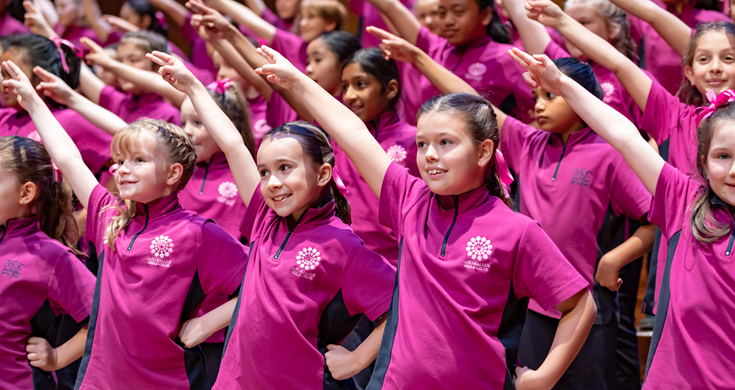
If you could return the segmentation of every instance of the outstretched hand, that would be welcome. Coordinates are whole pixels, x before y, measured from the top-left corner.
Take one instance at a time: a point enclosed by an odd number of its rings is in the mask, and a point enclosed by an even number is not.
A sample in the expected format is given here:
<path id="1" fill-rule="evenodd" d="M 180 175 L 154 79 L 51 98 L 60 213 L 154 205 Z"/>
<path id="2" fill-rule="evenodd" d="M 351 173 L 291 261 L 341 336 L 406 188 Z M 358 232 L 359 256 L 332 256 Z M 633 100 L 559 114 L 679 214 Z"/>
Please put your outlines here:
<path id="1" fill-rule="evenodd" d="M 412 63 L 421 52 L 422 51 L 404 39 L 399 37 L 379 28 L 370 25 L 367 29 L 369 33 L 382 40 L 379 46 L 386 60 L 393 58 L 394 60 L 408 63 Z"/>
<path id="2" fill-rule="evenodd" d="M 138 27 L 117 16 L 111 15 L 103 15 L 102 19 L 110 25 L 112 31 L 131 32 L 135 32 L 140 31 Z"/>
<path id="3" fill-rule="evenodd" d="M 528 0 L 524 8 L 528 11 L 527 15 L 529 19 L 535 20 L 544 25 L 549 27 L 556 28 L 558 20 L 564 15 L 563 10 L 556 4 L 549 0 Z"/>
<path id="4" fill-rule="evenodd" d="M 109 53 L 105 51 L 102 47 L 92 40 L 86 37 L 80 38 L 80 42 L 89 49 L 89 53 L 85 57 L 87 64 L 92 65 L 98 65 L 106 68 L 117 62 Z"/>
<path id="5" fill-rule="evenodd" d="M 267 75 L 267 80 L 278 85 L 284 89 L 293 90 L 294 84 L 298 77 L 304 75 L 300 71 L 278 52 L 267 46 L 264 45 L 256 50 L 262 57 L 266 59 L 267 63 L 259 68 L 255 69 L 255 74 Z"/>
<path id="6" fill-rule="evenodd" d="M 530 55 L 514 47 L 507 53 L 527 71 L 522 75 L 527 83 L 533 88 L 540 87 L 550 93 L 557 95 L 561 95 L 561 86 L 562 74 L 553 62 L 545 55 Z"/>
<path id="7" fill-rule="evenodd" d="M 36 66 L 33 70 L 34 74 L 43 81 L 36 86 L 36 90 L 41 94 L 49 98 L 62 105 L 68 106 L 72 96 L 75 92 L 69 85 L 57 76 L 40 67 Z"/>
<path id="8" fill-rule="evenodd" d="M 186 93 L 191 86 L 198 82 L 195 76 L 189 71 L 181 60 L 177 59 L 170 55 L 159 51 L 154 51 L 151 53 L 147 53 L 146 58 L 159 65 L 160 65 L 158 72 L 163 78 L 166 81 L 176 89 L 181 92 Z"/>
<path id="9" fill-rule="evenodd" d="M 7 92 L 17 97 L 18 104 L 27 111 L 29 111 L 35 99 L 40 99 L 27 76 L 23 73 L 21 69 L 11 61 L 3 61 L 2 66 L 3 70 L 9 74 L 10 78 L 3 81 L 3 86 Z"/>
<path id="10" fill-rule="evenodd" d="M 202 39 L 209 40 L 214 38 L 221 39 L 227 39 L 232 32 L 232 25 L 222 14 L 198 1 L 187 1 L 186 6 L 193 14 L 191 20 L 192 27 L 199 29 L 199 33 Z"/>

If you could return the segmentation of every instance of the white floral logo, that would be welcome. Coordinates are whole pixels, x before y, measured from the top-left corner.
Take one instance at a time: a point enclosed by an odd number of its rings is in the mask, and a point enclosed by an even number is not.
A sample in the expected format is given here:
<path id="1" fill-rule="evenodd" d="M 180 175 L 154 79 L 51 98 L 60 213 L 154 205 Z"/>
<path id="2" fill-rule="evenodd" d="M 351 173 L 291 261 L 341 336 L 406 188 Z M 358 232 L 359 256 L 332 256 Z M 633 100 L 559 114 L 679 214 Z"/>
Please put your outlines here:
<path id="1" fill-rule="evenodd" d="M 168 236 L 162 235 L 157 237 L 152 241 L 150 246 L 151 252 L 155 257 L 162 259 L 166 257 L 169 257 L 173 250 L 174 245 L 171 239 Z"/>
<path id="2" fill-rule="evenodd" d="M 236 186 L 234 183 L 230 182 L 224 182 L 219 185 L 218 190 L 219 194 L 223 197 L 227 199 L 229 199 L 233 198 L 237 195 L 238 191 Z"/>
<path id="3" fill-rule="evenodd" d="M 471 239 L 467 244 L 466 250 L 468 256 L 472 258 L 472 260 L 479 260 L 477 261 L 487 260 L 491 252 L 492 246 L 490 241 L 484 237 L 477 236 L 477 237 Z"/>
<path id="4" fill-rule="evenodd" d="M 320 254 L 316 248 L 308 247 L 300 251 L 296 257 L 298 266 L 305 270 L 313 270 L 318 266 L 321 259 Z"/>
<path id="5" fill-rule="evenodd" d="M 603 102 L 608 103 L 611 98 L 611 97 L 615 90 L 614 86 L 610 83 L 609 82 L 605 82 L 601 84 L 601 87 L 604 93 Z"/>
<path id="6" fill-rule="evenodd" d="M 387 151 L 388 156 L 393 162 L 400 163 L 405 160 L 407 156 L 407 152 L 405 148 L 399 145 L 395 145 L 390 147 Z"/>
<path id="7" fill-rule="evenodd" d="M 479 77 L 485 74 L 487 70 L 487 67 L 482 63 L 475 63 L 471 65 L 470 65 L 468 69 L 468 73 L 473 76 L 478 77 Z"/>

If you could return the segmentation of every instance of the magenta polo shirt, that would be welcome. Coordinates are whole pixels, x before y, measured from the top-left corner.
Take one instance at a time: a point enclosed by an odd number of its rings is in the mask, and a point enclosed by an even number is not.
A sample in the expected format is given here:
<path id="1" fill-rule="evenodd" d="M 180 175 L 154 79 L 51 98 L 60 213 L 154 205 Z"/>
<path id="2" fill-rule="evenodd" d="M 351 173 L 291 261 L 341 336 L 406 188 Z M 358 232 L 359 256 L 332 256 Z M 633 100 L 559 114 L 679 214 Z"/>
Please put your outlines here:
<path id="1" fill-rule="evenodd" d="M 95 175 L 99 175 L 105 165 L 111 158 L 110 144 L 112 140 L 112 136 L 96 127 L 87 121 L 80 115 L 71 109 L 51 108 L 51 112 L 72 139 L 79 150 L 85 163 Z M 40 136 L 30 116 L 26 111 L 18 111 L 12 108 L 0 108 L 0 136 L 11 136 L 15 135 L 29 138 L 41 142 Z"/>
<path id="2" fill-rule="evenodd" d="M 352 221 L 351 228 L 364 242 L 366 247 L 386 258 L 393 266 L 397 266 L 398 256 L 398 244 L 392 230 L 378 223 L 379 199 L 375 195 L 354 166 L 348 156 L 335 144 L 335 150 L 336 166 L 348 192 L 345 196 L 350 205 Z M 391 111 L 380 115 L 378 129 L 366 123 L 370 131 L 392 160 L 400 166 L 408 168 L 416 176 L 420 176 L 416 167 L 416 128 L 399 120 L 396 111 Z"/>
<path id="3" fill-rule="evenodd" d="M 0 13 L 0 37 L 15 35 L 30 34 L 30 30 L 20 21 L 12 17 L 9 12 Z"/>
<path id="4" fill-rule="evenodd" d="M 589 128 L 571 134 L 565 146 L 559 136 L 524 124 L 512 118 L 507 118 L 501 131 L 501 148 L 509 165 L 519 177 L 520 205 L 521 212 L 539 222 L 545 231 L 569 261 L 588 283 L 588 287 L 592 290 L 598 248 L 597 236 L 609 206 L 618 215 L 624 215 L 637 220 L 648 212 L 651 195 L 617 151 Z M 559 319 L 560 314 L 557 310 L 547 311 L 533 299 L 529 304 L 530 309 Z"/>
<path id="5" fill-rule="evenodd" d="M 105 86 L 100 93 L 99 105 L 109 110 L 120 117 L 128 123 L 144 119 L 156 119 L 165 121 L 180 126 L 180 111 L 164 100 L 162 96 L 154 93 L 145 93 L 138 95 L 118 91 L 113 87 L 109 86 Z"/>
<path id="6" fill-rule="evenodd" d="M 61 38 L 71 42 L 79 48 L 85 51 L 85 54 L 89 50 L 81 43 L 80 38 L 85 37 L 101 45 L 102 43 L 92 28 L 84 26 L 64 26 L 59 23 L 54 26 L 54 30 Z"/>
<path id="7" fill-rule="evenodd" d="M 176 44 L 169 40 L 167 40 L 168 45 L 171 52 L 170 54 L 176 55 L 180 57 L 183 61 L 189 61 L 189 57 L 185 54 L 183 50 L 179 48 Z M 122 37 L 124 36 L 125 32 L 119 31 L 112 31 L 108 36 L 108 38 L 104 45 L 105 46 L 111 45 L 119 42 Z"/>
<path id="8" fill-rule="evenodd" d="M 272 43 L 272 48 L 281 54 L 286 58 L 300 71 L 305 73 L 305 71 L 307 64 L 307 50 L 308 43 L 304 41 L 301 37 L 287 31 L 276 29 Z"/>
<path id="9" fill-rule="evenodd" d="M 34 389 L 31 367 L 27 358 L 26 344 L 32 330 L 31 321 L 47 299 L 55 315 L 68 314 L 79 323 L 90 315 L 96 277 L 60 242 L 52 239 L 40 230 L 37 217 L 33 216 L 25 219 L 12 219 L 7 222 L 7 227 L 0 227 L 0 265 L 2 269 L 0 276 L 0 340 L 0 389 Z"/>
<path id="10" fill-rule="evenodd" d="M 508 56 L 507 52 L 512 46 L 493 42 L 490 36 L 486 35 L 460 47 L 449 44 L 445 39 L 433 34 L 426 27 L 421 27 L 417 39 L 416 46 L 425 52 L 440 64 L 459 76 L 474 88 L 477 92 L 491 100 L 496 106 L 506 110 L 512 109 L 511 114 L 518 117 L 527 122 L 531 121 L 531 114 L 535 104 L 531 94 L 531 89 L 522 77 L 523 69 Z M 432 97 L 440 94 L 439 90 L 430 83 L 425 77 L 421 77 L 420 91 L 405 88 L 404 93 L 421 93 L 421 102 L 425 102 Z M 414 117 L 420 106 L 411 108 Z"/>
<path id="11" fill-rule="evenodd" d="M 271 127 L 267 121 L 269 104 L 262 96 L 259 95 L 254 98 L 248 98 L 247 100 L 250 112 L 250 125 L 254 138 L 256 155 L 263 138 L 267 132 L 271 130 Z M 277 93 L 272 94 L 274 97 Z"/>
<path id="12" fill-rule="evenodd" d="M 298 24 L 295 24 L 295 18 L 287 20 L 281 18 L 267 7 L 265 7 L 262 12 L 260 16 L 261 18 L 274 26 L 278 29 L 289 32 L 294 34 L 298 33 Z"/>
<path id="13" fill-rule="evenodd" d="M 289 122 L 299 120 L 299 116 L 280 94 L 274 91 L 269 102 L 267 103 L 266 116 L 266 121 L 268 126 L 275 128 Z"/>
<path id="14" fill-rule="evenodd" d="M 382 41 L 365 30 L 369 26 L 373 26 L 387 31 L 391 31 L 382 16 L 380 11 L 378 10 L 368 2 L 363 0 L 352 0 L 348 2 L 349 10 L 361 19 L 361 25 L 363 26 L 363 30 L 361 33 L 361 42 L 362 48 L 378 47 L 381 42 Z M 412 10 L 416 0 L 402 0 L 400 1 L 407 9 Z"/>
<path id="15" fill-rule="evenodd" d="M 183 38 L 192 45 L 191 59 L 194 66 L 200 69 L 215 73 L 216 74 L 217 70 L 213 62 L 206 49 L 206 43 L 199 35 L 195 28 L 191 24 L 192 13 L 187 13 L 184 23 L 181 27 L 180 31 Z"/>
<path id="16" fill-rule="evenodd" d="M 714 218 L 725 226 L 730 226 L 731 232 L 715 242 L 706 245 L 698 242 L 693 236 L 690 223 L 691 207 L 703 190 L 701 183 L 692 179 L 669 164 L 665 164 L 658 179 L 655 195 L 651 204 L 650 221 L 661 228 L 663 235 L 668 241 L 679 235 L 676 249 L 670 264 L 670 297 L 664 325 L 658 345 L 652 352 L 651 363 L 643 389 L 731 389 L 735 383 L 735 372 L 731 369 L 735 355 L 735 323 L 732 318 L 735 311 L 735 294 L 733 252 L 734 231 L 732 214 L 720 209 L 714 213 Z M 713 204 L 725 204 L 718 198 L 714 198 Z"/>
<path id="17" fill-rule="evenodd" d="M 535 297 L 546 308 L 551 308 L 584 289 L 588 284 L 564 258 L 558 249 L 535 221 L 511 210 L 498 198 L 490 195 L 485 186 L 457 196 L 442 196 L 432 193 L 424 181 L 409 174 L 408 170 L 394 163 L 389 166 L 382 184 L 380 204 L 380 222 L 393 230 L 400 245 L 399 275 L 381 349 L 371 382 L 371 388 L 396 389 L 416 388 L 427 389 L 501 389 L 507 371 L 504 347 L 497 337 L 504 309 L 511 293 L 518 297 Z"/>
<path id="18" fill-rule="evenodd" d="M 349 315 L 363 313 L 371 320 L 375 320 L 389 309 L 395 270 L 385 259 L 366 248 L 352 230 L 334 215 L 334 201 L 320 208 L 311 208 L 306 211 L 292 230 L 288 228 L 285 218 L 279 217 L 263 200 L 259 187 L 254 193 L 240 231 L 251 242 L 250 261 L 242 286 L 236 314 L 230 332 L 215 389 L 323 389 L 325 359 L 317 348 L 321 316 L 326 307 L 340 291 Z"/>
<path id="19" fill-rule="evenodd" d="M 146 204 L 136 204 L 137 214 L 114 242 L 115 250 L 111 250 L 105 242 L 106 228 L 116 212 L 117 199 L 100 185 L 91 192 L 88 208 L 86 235 L 100 251 L 98 277 L 86 348 L 77 379 L 81 389 L 190 389 L 190 383 L 203 383 L 189 363 L 196 362 L 203 368 L 203 360 L 194 358 L 198 349 L 185 349 L 177 337 L 181 321 L 193 316 L 201 302 L 188 299 L 188 295 L 201 296 L 216 292 L 227 295 L 234 293 L 239 285 L 247 263 L 245 248 L 224 230 L 212 222 L 182 209 L 175 193 Z"/>

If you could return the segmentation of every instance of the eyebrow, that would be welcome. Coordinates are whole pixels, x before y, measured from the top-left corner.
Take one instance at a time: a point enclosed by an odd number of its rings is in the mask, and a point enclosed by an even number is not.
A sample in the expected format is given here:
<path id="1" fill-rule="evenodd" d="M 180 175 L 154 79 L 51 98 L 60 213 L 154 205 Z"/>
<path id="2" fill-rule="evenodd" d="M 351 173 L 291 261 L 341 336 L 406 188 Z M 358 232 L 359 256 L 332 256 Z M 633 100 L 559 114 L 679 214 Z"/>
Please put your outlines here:
<path id="1" fill-rule="evenodd" d="M 295 162 L 296 161 L 286 158 L 279 158 L 274 161 L 275 164 L 287 163 L 294 164 Z M 258 164 L 258 168 L 260 169 L 262 167 L 267 167 L 263 164 Z"/>

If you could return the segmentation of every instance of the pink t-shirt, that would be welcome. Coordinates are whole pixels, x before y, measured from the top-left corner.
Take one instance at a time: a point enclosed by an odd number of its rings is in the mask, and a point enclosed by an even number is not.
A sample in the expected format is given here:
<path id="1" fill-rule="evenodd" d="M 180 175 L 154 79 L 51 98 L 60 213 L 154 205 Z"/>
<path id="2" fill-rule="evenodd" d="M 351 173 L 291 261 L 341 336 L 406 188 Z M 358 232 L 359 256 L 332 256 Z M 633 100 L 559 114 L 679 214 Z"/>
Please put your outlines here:
<path id="1" fill-rule="evenodd" d="M 30 34 L 30 30 L 21 22 L 11 16 L 9 12 L 0 13 L 0 37 L 12 35 L 17 35 Z"/>
<path id="2" fill-rule="evenodd" d="M 417 39 L 416 46 L 425 52 L 440 64 L 460 77 L 473 87 L 476 91 L 490 100 L 497 106 L 507 111 L 524 121 L 530 122 L 535 103 L 531 95 L 531 89 L 522 77 L 523 69 L 508 56 L 507 51 L 511 46 L 493 42 L 491 38 L 487 35 L 472 41 L 462 47 L 457 47 L 449 43 L 443 38 L 433 34 L 426 27 L 421 27 Z M 425 77 L 421 77 L 420 90 L 404 88 L 404 93 L 420 93 L 422 103 L 439 94 L 439 90 L 430 83 Z M 408 117 L 415 116 L 421 106 L 417 106 L 409 109 Z"/>
<path id="3" fill-rule="evenodd" d="M 367 26 L 373 26 L 387 31 L 391 31 L 382 16 L 380 11 L 378 10 L 368 2 L 363 0 L 352 0 L 348 2 L 349 10 L 361 19 L 361 23 L 363 30 L 361 33 L 361 44 L 362 48 L 378 47 L 381 42 L 378 38 L 366 31 Z M 414 6 L 415 0 L 401 0 L 401 4 L 402 4 L 411 11 Z"/>
<path id="4" fill-rule="evenodd" d="M 0 389 L 34 389 L 31 367 L 27 358 L 26 347 L 27 340 L 32 334 L 31 320 L 47 299 L 56 315 L 68 314 L 79 323 L 90 315 L 95 285 L 95 277 L 67 248 L 41 231 L 38 224 L 38 219 L 34 217 L 8 220 L 7 227 L 0 227 L 0 264 L 2 268 L 0 275 L 0 363 Z"/>
<path id="5" fill-rule="evenodd" d="M 256 155 L 265 134 L 273 128 L 269 124 L 267 118 L 267 113 L 269 105 L 267 101 L 261 96 L 255 97 L 257 98 L 247 99 L 250 112 L 250 126 L 252 130 L 255 142 L 255 147 Z M 276 96 L 275 92 L 272 96 Z"/>
<path id="6" fill-rule="evenodd" d="M 385 259 L 364 247 L 360 239 L 334 213 L 334 201 L 320 208 L 309 208 L 291 231 L 286 221 L 267 206 L 261 194 L 261 189 L 257 188 L 254 193 L 240 231 L 251 243 L 250 261 L 242 287 L 237 312 L 214 389 L 323 389 L 325 359 L 317 348 L 320 320 L 324 309 L 340 291 L 349 315 L 363 313 L 373 321 L 387 311 L 390 305 L 395 270 Z"/>
<path id="7" fill-rule="evenodd" d="M 286 58 L 301 72 L 305 72 L 307 64 L 307 50 L 308 43 L 304 41 L 301 37 L 286 31 L 277 28 L 273 38 L 272 48 L 281 54 Z"/>
<path id="8" fill-rule="evenodd" d="M 273 93 L 269 102 L 267 103 L 266 116 L 267 125 L 274 129 L 286 123 L 299 120 L 299 116 L 280 94 L 276 93 Z"/>
<path id="9" fill-rule="evenodd" d="M 216 74 L 217 70 L 213 62 L 206 49 L 206 42 L 201 38 L 196 30 L 191 24 L 191 13 L 187 13 L 184 23 L 181 27 L 180 31 L 183 38 L 192 45 L 191 58 L 193 65 L 197 68 L 211 72 Z"/>
<path id="10" fill-rule="evenodd" d="M 485 185 L 459 196 L 440 196 L 431 192 L 425 182 L 409 174 L 408 170 L 394 163 L 388 167 L 381 190 L 380 222 L 393 229 L 400 246 L 399 275 L 381 349 L 371 382 L 376 388 L 391 389 L 419 388 L 424 389 L 445 389 L 450 383 L 452 388 L 462 389 L 503 388 L 506 372 L 505 349 L 497 336 L 504 309 L 511 293 L 518 297 L 535 297 L 547 309 L 555 306 L 587 287 L 587 282 L 564 258 L 558 249 L 536 222 L 510 209 L 498 198 L 490 195 Z"/>
<path id="11" fill-rule="evenodd" d="M 180 126 L 180 112 L 172 105 L 164 101 L 163 97 L 154 93 L 147 93 L 136 95 L 118 91 L 113 87 L 109 86 L 105 86 L 100 93 L 99 105 L 111 111 L 129 123 L 144 119 L 156 119 L 165 121 Z"/>
<path id="12" fill-rule="evenodd" d="M 103 167 L 111 159 L 111 151 L 110 147 L 112 136 L 91 124 L 72 109 L 51 108 L 51 112 L 72 139 L 79 150 L 85 163 L 95 175 L 103 171 Z M 41 142 L 40 136 L 30 116 L 26 111 L 17 111 L 12 108 L 1 108 L 0 113 L 0 136 L 11 136 L 15 135 L 29 138 Z"/>
<path id="13" fill-rule="evenodd" d="M 298 25 L 293 22 L 295 22 L 295 18 L 287 20 L 281 18 L 267 7 L 265 7 L 260 15 L 262 19 L 266 21 L 271 24 L 278 29 L 289 32 L 294 34 L 298 34 Z"/>
<path id="14" fill-rule="evenodd" d="M 589 128 L 571 134 L 565 146 L 559 136 L 524 124 L 512 118 L 507 118 L 501 130 L 500 146 L 509 165 L 519 176 L 520 211 L 540 223 L 544 230 L 578 272 L 587 280 L 589 289 L 593 287 L 595 266 L 597 258 L 597 235 L 610 205 L 617 216 L 624 215 L 634 219 L 639 219 L 648 212 L 651 196 L 640 180 L 617 151 Z M 529 304 L 530 309 L 559 319 L 562 314 L 555 310 L 547 311 L 533 299 Z"/>
<path id="15" fill-rule="evenodd" d="M 344 183 L 348 190 L 345 196 L 351 208 L 352 229 L 364 242 L 366 247 L 386 258 L 393 266 L 397 266 L 398 258 L 398 244 L 392 230 L 378 223 L 379 200 L 364 180 L 349 158 L 334 142 L 336 166 Z M 416 165 L 416 128 L 399 120 L 396 111 L 381 114 L 377 130 L 372 125 L 367 124 L 369 130 L 394 162 L 403 167 L 408 168 L 415 176 L 419 175 Z"/>
<path id="16" fill-rule="evenodd" d="M 106 228 L 116 212 L 117 199 L 101 186 L 97 186 L 90 195 L 87 219 L 86 237 L 94 243 L 100 252 L 98 276 L 100 280 L 96 290 L 86 349 L 77 378 L 80 389 L 172 389 L 189 388 L 189 380 L 195 376 L 190 369 L 191 360 L 196 361 L 194 350 L 184 349 L 177 336 L 182 321 L 193 316 L 200 303 L 187 301 L 188 293 L 194 291 L 207 295 L 214 292 L 229 295 L 235 292 L 242 278 L 247 262 L 245 248 L 224 230 L 212 222 L 182 209 L 177 200 L 177 194 L 168 195 L 146 204 L 136 204 L 137 214 L 114 241 L 115 251 L 111 250 L 105 242 Z M 186 309 L 185 304 L 194 306 Z"/>
<path id="17" fill-rule="evenodd" d="M 703 245 L 693 237 L 690 220 L 691 207 L 701 194 L 704 186 L 666 163 L 659 176 L 649 218 L 652 222 L 660 227 L 665 238 L 669 241 L 677 232 L 681 233 L 670 267 L 670 299 L 660 340 L 654 353 L 643 389 L 730 389 L 735 383 L 735 372 L 731 369 L 735 355 L 735 323 L 732 319 L 735 312 L 735 269 L 733 261 L 733 242 L 735 238 L 732 213 L 720 208 L 714 214 L 714 218 L 725 226 L 730 226 L 731 232 L 713 243 Z M 718 198 L 714 198 L 713 204 L 726 205 Z M 659 272 L 663 274 L 663 262 L 659 262 Z"/>
<path id="18" fill-rule="evenodd" d="M 98 44 L 102 44 L 94 30 L 89 27 L 81 26 L 70 26 L 66 27 L 58 23 L 57 23 L 53 30 L 63 39 L 69 41 L 79 48 L 85 51 L 85 54 L 89 50 L 81 43 L 80 39 L 83 37 L 90 39 Z"/>

